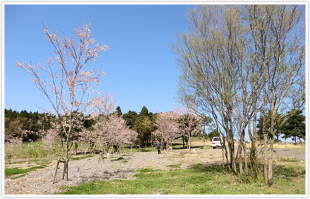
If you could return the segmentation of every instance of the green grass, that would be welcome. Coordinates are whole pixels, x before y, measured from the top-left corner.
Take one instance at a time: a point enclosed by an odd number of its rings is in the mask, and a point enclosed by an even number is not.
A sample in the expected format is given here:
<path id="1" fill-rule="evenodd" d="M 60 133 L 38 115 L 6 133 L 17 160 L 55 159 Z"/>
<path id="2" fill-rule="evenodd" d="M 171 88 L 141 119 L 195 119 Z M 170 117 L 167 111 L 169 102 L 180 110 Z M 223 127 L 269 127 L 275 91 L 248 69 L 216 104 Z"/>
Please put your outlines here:
<path id="1" fill-rule="evenodd" d="M 176 164 L 172 165 L 168 165 L 167 167 L 176 168 L 180 168 L 181 164 Z"/>
<path id="2" fill-rule="evenodd" d="M 5 176 L 11 176 L 20 174 L 24 174 L 29 172 L 32 171 L 46 167 L 46 165 L 40 165 L 42 166 L 37 166 L 25 169 L 13 168 L 6 168 L 5 171 Z M 21 177 L 20 175 L 19 177 Z"/>
<path id="3" fill-rule="evenodd" d="M 75 157 L 71 157 L 70 160 L 79 160 L 87 158 L 94 157 L 94 155 L 85 155 L 87 156 Z"/>
<path id="4" fill-rule="evenodd" d="M 156 194 L 192 194 L 215 195 L 252 194 L 305 194 L 305 178 L 301 171 L 288 167 L 276 167 L 275 171 L 275 175 L 277 175 L 271 185 L 264 185 L 264 180 L 261 175 L 256 183 L 252 182 L 242 183 L 239 176 L 234 175 L 227 172 L 223 173 L 222 166 L 208 167 L 204 167 L 200 164 L 196 165 L 193 165 L 191 169 L 184 170 L 180 169 L 175 169 L 168 171 L 164 171 L 159 169 L 155 170 L 151 168 L 140 169 L 138 173 L 133 176 L 137 179 L 130 180 L 94 181 L 80 184 L 80 185 L 72 187 L 63 187 L 64 192 L 57 194 L 141 194 L 145 194 L 149 195 Z M 169 166 L 173 168 L 178 167 L 175 165 Z M 280 172 L 283 176 L 279 176 Z"/>
<path id="5" fill-rule="evenodd" d="M 290 158 L 281 158 L 280 160 L 284 162 L 298 162 L 298 160 Z"/>
<path id="6" fill-rule="evenodd" d="M 5 168 L 5 176 L 12 176 L 17 175 L 19 176 L 12 177 L 12 179 L 15 179 L 26 175 L 26 173 L 39 169 L 47 167 L 47 166 L 50 161 L 51 160 L 46 159 L 42 159 L 38 160 L 34 159 L 34 160 L 25 161 L 21 161 L 15 162 L 14 163 L 17 167 L 13 168 Z M 28 162 L 28 164 L 35 163 L 39 166 L 36 166 L 25 169 L 22 169 L 18 168 L 18 166 L 19 163 L 25 163 Z M 87 156 L 77 157 L 73 157 L 69 160 L 79 160 L 81 159 L 93 157 L 95 155 L 85 155 Z M 14 164 L 12 163 L 10 163 L 8 164 Z M 19 175 L 20 174 L 21 174 L 23 175 Z"/>

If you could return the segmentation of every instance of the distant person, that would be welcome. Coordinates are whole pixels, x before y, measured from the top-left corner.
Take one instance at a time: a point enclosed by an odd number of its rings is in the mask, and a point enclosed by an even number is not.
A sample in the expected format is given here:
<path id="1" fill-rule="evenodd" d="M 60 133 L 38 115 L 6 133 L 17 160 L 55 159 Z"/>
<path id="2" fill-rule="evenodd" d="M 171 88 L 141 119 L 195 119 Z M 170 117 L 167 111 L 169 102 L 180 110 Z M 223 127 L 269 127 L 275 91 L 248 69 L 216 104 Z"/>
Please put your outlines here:
<path id="1" fill-rule="evenodd" d="M 157 144 L 158 154 L 162 154 L 161 153 L 160 149 L 161 145 L 160 141 L 157 140 Z"/>

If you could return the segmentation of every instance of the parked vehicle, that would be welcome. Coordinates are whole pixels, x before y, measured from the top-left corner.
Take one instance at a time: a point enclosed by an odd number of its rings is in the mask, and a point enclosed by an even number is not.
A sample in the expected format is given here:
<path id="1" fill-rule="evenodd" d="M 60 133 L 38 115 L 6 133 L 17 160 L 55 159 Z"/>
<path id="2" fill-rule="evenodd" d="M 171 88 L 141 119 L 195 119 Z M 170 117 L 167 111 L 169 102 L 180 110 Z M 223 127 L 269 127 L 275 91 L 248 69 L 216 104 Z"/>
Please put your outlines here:
<path id="1" fill-rule="evenodd" d="M 216 149 L 216 147 L 222 147 L 223 143 L 221 137 L 213 137 L 212 140 L 212 145 L 213 149 Z"/>

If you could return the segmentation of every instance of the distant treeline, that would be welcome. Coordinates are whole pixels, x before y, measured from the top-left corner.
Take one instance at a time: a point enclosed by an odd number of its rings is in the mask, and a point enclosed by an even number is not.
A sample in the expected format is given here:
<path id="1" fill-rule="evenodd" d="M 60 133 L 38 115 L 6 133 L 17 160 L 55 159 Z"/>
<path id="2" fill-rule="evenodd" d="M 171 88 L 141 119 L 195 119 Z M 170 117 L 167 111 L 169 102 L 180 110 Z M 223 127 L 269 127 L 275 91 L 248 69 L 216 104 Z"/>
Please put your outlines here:
<path id="1" fill-rule="evenodd" d="M 50 128 L 50 120 L 45 121 L 43 120 L 44 116 L 52 117 L 54 116 L 49 116 L 44 113 L 33 112 L 24 110 L 20 112 L 10 109 L 9 110 L 5 109 L 5 135 L 11 135 L 14 137 L 23 137 L 23 142 L 30 141 L 35 141 L 41 138 L 42 136 L 41 132 Z M 126 113 L 123 114 L 119 105 L 116 109 L 118 115 L 124 118 L 129 128 L 139 133 L 138 140 L 140 146 L 146 146 L 150 145 L 155 138 L 152 136 L 152 132 L 156 130 L 156 127 L 153 125 L 156 119 L 156 113 L 149 112 L 147 108 L 144 105 L 140 113 L 135 112 L 130 110 Z M 37 133 L 25 133 L 25 130 L 35 132 Z"/>
<path id="2" fill-rule="evenodd" d="M 41 138 L 40 131 L 45 129 L 45 130 L 50 128 L 50 124 L 49 121 L 45 121 L 43 120 L 44 116 L 52 117 L 53 116 L 49 116 L 44 113 L 33 112 L 29 112 L 25 110 L 23 110 L 20 112 L 10 109 L 9 110 L 5 109 L 5 135 L 11 135 L 14 137 L 19 137 L 23 138 L 23 142 L 28 141 L 35 141 L 40 138 Z M 41 123 L 37 122 L 41 119 Z"/>

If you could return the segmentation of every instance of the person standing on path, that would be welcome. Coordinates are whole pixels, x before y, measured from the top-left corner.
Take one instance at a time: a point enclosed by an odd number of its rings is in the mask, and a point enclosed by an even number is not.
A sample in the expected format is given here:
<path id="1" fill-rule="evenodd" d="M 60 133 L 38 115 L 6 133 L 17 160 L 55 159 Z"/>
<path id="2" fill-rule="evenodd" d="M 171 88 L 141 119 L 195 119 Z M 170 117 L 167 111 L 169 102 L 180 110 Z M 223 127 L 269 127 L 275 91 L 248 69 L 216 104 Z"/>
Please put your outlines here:
<path id="1" fill-rule="evenodd" d="M 157 140 L 157 144 L 158 154 L 162 154 L 161 153 L 160 149 L 161 145 L 160 141 Z"/>

